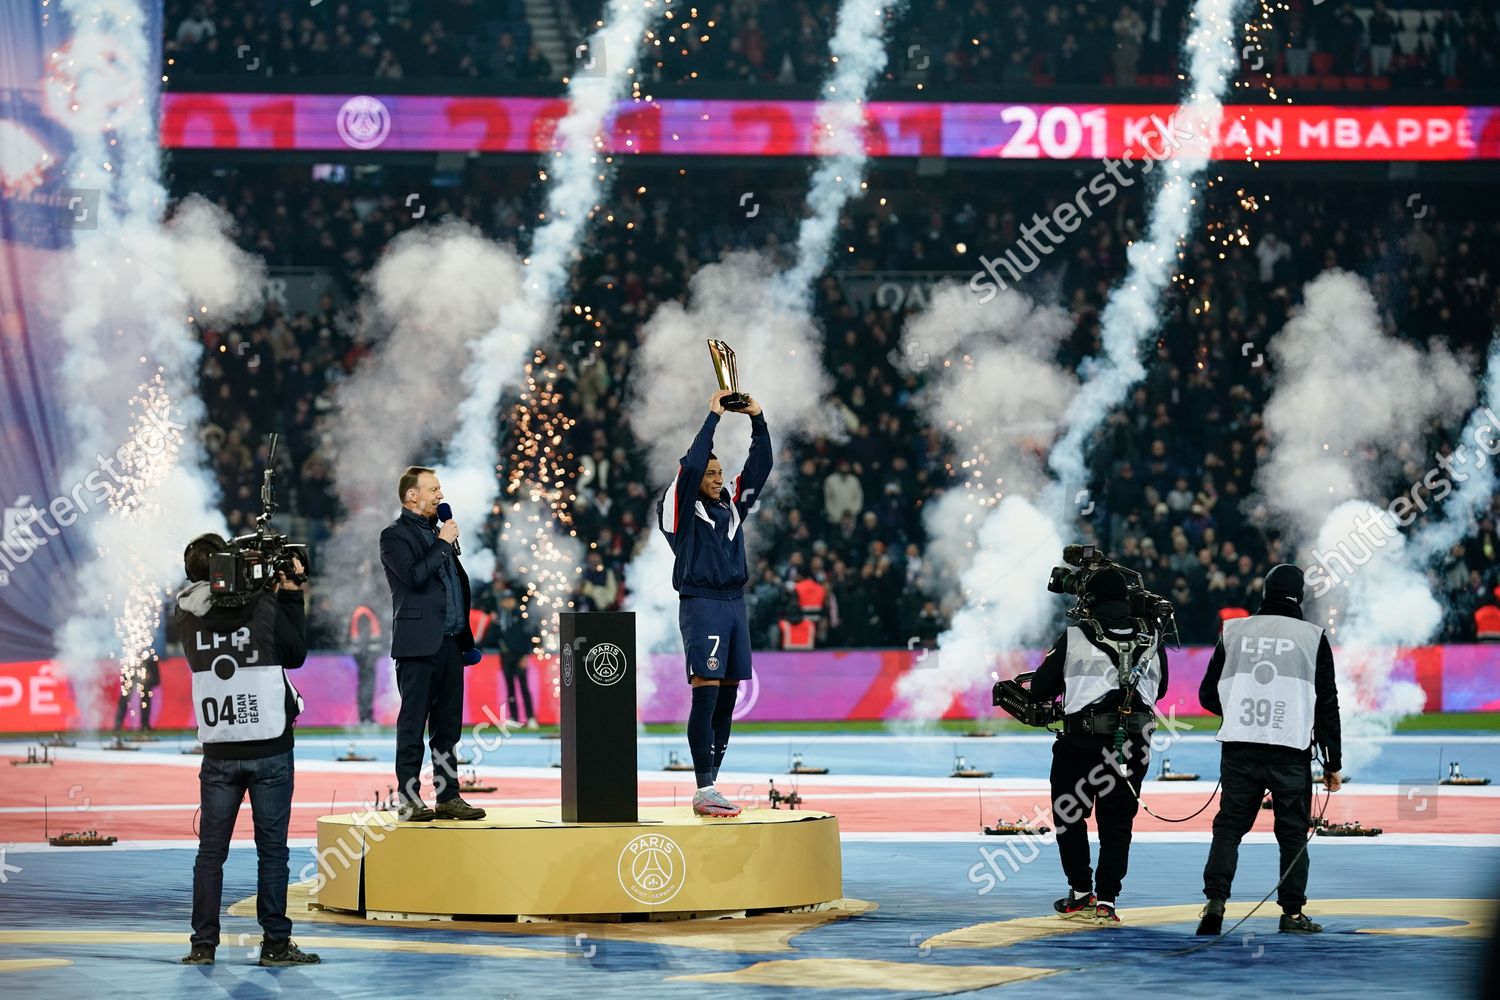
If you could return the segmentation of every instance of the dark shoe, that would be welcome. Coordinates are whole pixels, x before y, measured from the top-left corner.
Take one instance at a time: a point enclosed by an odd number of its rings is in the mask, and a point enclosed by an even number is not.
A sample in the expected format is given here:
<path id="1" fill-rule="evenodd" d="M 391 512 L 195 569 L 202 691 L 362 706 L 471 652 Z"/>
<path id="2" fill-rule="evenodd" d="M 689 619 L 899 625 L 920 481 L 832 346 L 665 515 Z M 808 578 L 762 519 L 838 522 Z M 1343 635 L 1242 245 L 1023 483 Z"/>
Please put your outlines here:
<path id="1" fill-rule="evenodd" d="M 180 964 L 202 966 L 215 964 L 215 947 L 203 945 L 192 945 L 188 954 L 180 959 Z"/>
<path id="2" fill-rule="evenodd" d="M 400 822 L 431 822 L 437 818 L 437 813 L 419 800 L 403 802 L 397 809 L 397 817 Z"/>
<path id="3" fill-rule="evenodd" d="M 1280 918 L 1279 933 L 1292 933 L 1305 934 L 1320 933 L 1323 928 L 1309 919 L 1303 912 L 1295 915 L 1285 914 Z"/>
<path id="4" fill-rule="evenodd" d="M 320 964 L 321 960 L 317 954 L 304 953 L 291 940 L 280 942 L 262 944 L 259 965 L 267 967 L 282 967 L 303 965 Z"/>
<path id="5" fill-rule="evenodd" d="M 486 816 L 485 810 L 470 806 L 460 796 L 437 804 L 436 817 L 442 819 L 465 820 L 479 820 Z"/>
<path id="6" fill-rule="evenodd" d="M 1063 919 L 1084 918 L 1091 916 L 1096 904 L 1096 898 L 1092 893 L 1085 897 L 1075 898 L 1071 892 L 1066 896 L 1054 902 L 1054 909 Z"/>
<path id="7" fill-rule="evenodd" d="M 1225 911 L 1225 901 L 1220 899 L 1209 899 L 1202 912 L 1200 921 L 1195 934 L 1202 936 L 1216 936 L 1221 933 Z"/>
<path id="8" fill-rule="evenodd" d="M 1114 906 L 1106 903 L 1100 903 L 1096 906 L 1093 917 L 1096 924 L 1111 926 L 1118 925 L 1122 922 Z"/>

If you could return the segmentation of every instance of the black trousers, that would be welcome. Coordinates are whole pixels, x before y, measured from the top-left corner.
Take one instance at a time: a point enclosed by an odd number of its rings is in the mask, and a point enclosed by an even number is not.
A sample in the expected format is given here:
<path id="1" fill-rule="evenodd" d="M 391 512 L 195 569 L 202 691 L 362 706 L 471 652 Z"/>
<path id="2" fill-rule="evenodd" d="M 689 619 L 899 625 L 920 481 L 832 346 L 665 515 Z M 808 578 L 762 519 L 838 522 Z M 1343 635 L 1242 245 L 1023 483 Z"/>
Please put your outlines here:
<path id="1" fill-rule="evenodd" d="M 1134 818 L 1138 810 L 1139 791 L 1148 766 L 1149 748 L 1144 742 L 1127 742 L 1125 774 L 1115 766 L 1112 745 L 1105 739 L 1078 741 L 1060 738 L 1054 744 L 1050 777 L 1053 819 L 1061 863 L 1071 888 L 1081 893 L 1095 892 L 1100 900 L 1117 900 L 1127 871 Z M 1096 810 L 1099 851 L 1097 877 L 1091 867 L 1087 820 Z"/>
<path id="2" fill-rule="evenodd" d="M 517 687 L 519 687 L 525 710 L 525 720 L 533 719 L 535 715 L 527 674 L 525 667 L 527 654 L 523 652 L 510 652 L 502 650 L 500 656 L 507 697 L 508 719 L 517 721 L 521 721 L 517 711 Z"/>
<path id="3" fill-rule="evenodd" d="M 445 636 L 437 652 L 428 659 L 399 659 L 396 664 L 397 682 L 401 700 L 397 729 L 396 776 L 401 796 L 413 800 L 419 798 L 424 729 L 429 737 L 436 802 L 446 802 L 459 796 L 459 782 L 454 761 L 454 749 L 461 733 L 463 701 L 463 668 L 455 636 Z"/>
<path id="4" fill-rule="evenodd" d="M 375 667 L 379 657 L 374 653 L 356 653 L 354 657 L 357 665 L 357 701 L 360 723 L 374 722 L 374 698 L 376 679 Z"/>
<path id="5" fill-rule="evenodd" d="M 1275 835 L 1280 849 L 1281 883 L 1278 892 L 1278 902 L 1286 913 L 1299 913 L 1305 903 L 1309 864 L 1307 850 L 1312 792 L 1310 760 L 1265 762 L 1225 748 L 1222 754 L 1220 807 L 1213 824 L 1213 839 L 1204 872 L 1204 893 L 1207 898 L 1228 899 L 1236 870 L 1239 844 L 1255 823 L 1265 793 L 1269 791 L 1273 801 Z"/>
<path id="6" fill-rule="evenodd" d="M 154 690 L 139 681 L 132 679 L 118 697 L 114 728 L 117 732 L 123 730 L 132 694 L 138 690 L 139 694 L 140 729 L 144 732 L 151 730 L 150 716 Z"/>

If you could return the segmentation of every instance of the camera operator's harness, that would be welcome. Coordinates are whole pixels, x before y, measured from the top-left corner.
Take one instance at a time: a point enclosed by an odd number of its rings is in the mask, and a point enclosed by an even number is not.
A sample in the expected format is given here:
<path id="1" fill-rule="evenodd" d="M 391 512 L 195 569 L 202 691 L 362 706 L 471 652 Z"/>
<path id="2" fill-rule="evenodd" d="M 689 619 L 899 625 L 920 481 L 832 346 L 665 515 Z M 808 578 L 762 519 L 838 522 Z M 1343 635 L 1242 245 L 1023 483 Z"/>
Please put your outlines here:
<path id="1" fill-rule="evenodd" d="M 1075 720 L 1064 719 L 1064 732 L 1097 735 L 1112 735 L 1116 766 L 1123 774 L 1125 770 L 1124 744 L 1127 736 L 1148 735 L 1154 728 L 1154 707 L 1148 706 L 1147 712 L 1135 712 L 1133 705 L 1137 688 L 1158 651 L 1161 640 L 1160 633 L 1143 618 L 1133 619 L 1134 633 L 1127 639 L 1114 639 L 1097 619 L 1080 616 L 1076 624 L 1096 646 L 1113 652 L 1121 698 L 1118 709 L 1111 712 L 1092 712 L 1082 715 Z"/>

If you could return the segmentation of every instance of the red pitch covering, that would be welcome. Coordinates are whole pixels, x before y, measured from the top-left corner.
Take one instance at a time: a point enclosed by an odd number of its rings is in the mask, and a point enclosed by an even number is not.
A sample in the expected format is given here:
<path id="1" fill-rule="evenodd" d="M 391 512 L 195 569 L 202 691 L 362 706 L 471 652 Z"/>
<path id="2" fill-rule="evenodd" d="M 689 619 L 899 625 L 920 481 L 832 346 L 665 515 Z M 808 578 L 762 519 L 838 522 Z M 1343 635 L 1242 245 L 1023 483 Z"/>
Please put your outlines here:
<path id="1" fill-rule="evenodd" d="M 0 795 L 0 842 L 33 843 L 43 841 L 43 796 L 48 800 L 51 834 L 89 828 L 127 840 L 193 840 L 198 794 L 196 767 L 154 762 L 139 755 L 116 762 L 60 761 L 50 768 L 8 769 Z M 1001 781 L 936 783 L 914 781 L 911 785 L 799 784 L 805 807 L 836 813 L 843 833 L 916 831 L 921 832 L 978 833 L 981 823 L 1029 818 L 1048 805 L 1044 788 L 1007 789 Z M 1332 796 L 1326 816 L 1330 823 L 1355 819 L 1390 833 L 1431 834 L 1491 834 L 1500 829 L 1500 797 L 1445 795 L 1437 814 L 1399 815 L 1400 799 L 1388 787 L 1355 785 Z M 319 815 L 357 810 L 395 781 L 389 772 L 304 770 L 297 773 L 290 837 L 314 838 Z M 553 776 L 485 779 L 497 792 L 465 796 L 475 805 L 539 804 L 559 801 L 558 778 Z M 1185 816 L 1202 806 L 1211 789 L 1166 791 L 1148 781 L 1142 795 L 1147 805 L 1165 817 Z M 640 800 L 654 804 L 688 803 L 693 792 L 691 775 L 676 779 L 641 778 Z M 1190 822 L 1169 825 L 1141 812 L 1134 827 L 1137 833 L 1210 831 L 1215 808 L 1211 806 Z M 742 785 L 731 779 L 720 782 L 724 792 L 750 809 L 768 807 L 764 782 Z M 238 838 L 252 837 L 247 814 L 236 829 Z M 1256 830 L 1271 831 L 1269 810 L 1257 822 Z"/>

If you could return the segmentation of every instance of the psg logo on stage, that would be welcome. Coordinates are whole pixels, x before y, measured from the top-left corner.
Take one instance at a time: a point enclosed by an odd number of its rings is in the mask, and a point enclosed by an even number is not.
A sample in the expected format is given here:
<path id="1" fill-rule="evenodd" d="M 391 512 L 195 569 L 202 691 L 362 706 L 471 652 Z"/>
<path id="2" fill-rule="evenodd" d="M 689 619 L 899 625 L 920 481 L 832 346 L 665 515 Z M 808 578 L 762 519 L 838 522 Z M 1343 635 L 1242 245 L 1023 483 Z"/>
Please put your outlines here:
<path id="1" fill-rule="evenodd" d="M 585 656 L 584 669 L 589 678 L 601 686 L 611 686 L 622 679 L 626 671 L 626 658 L 622 649 L 613 643 L 601 643 L 592 647 Z"/>
<path id="2" fill-rule="evenodd" d="M 391 126 L 391 115 L 386 106 L 378 99 L 367 96 L 352 97 L 342 105 L 337 115 L 336 126 L 339 135 L 346 144 L 355 149 L 366 150 L 380 146 L 388 136 Z"/>
<path id="3" fill-rule="evenodd" d="M 666 902 L 675 896 L 685 883 L 686 877 L 685 859 L 680 848 L 669 838 L 660 834 L 645 834 L 632 839 L 622 850 L 618 863 L 618 873 L 621 886 L 631 898 L 643 904 L 654 905 Z"/>

